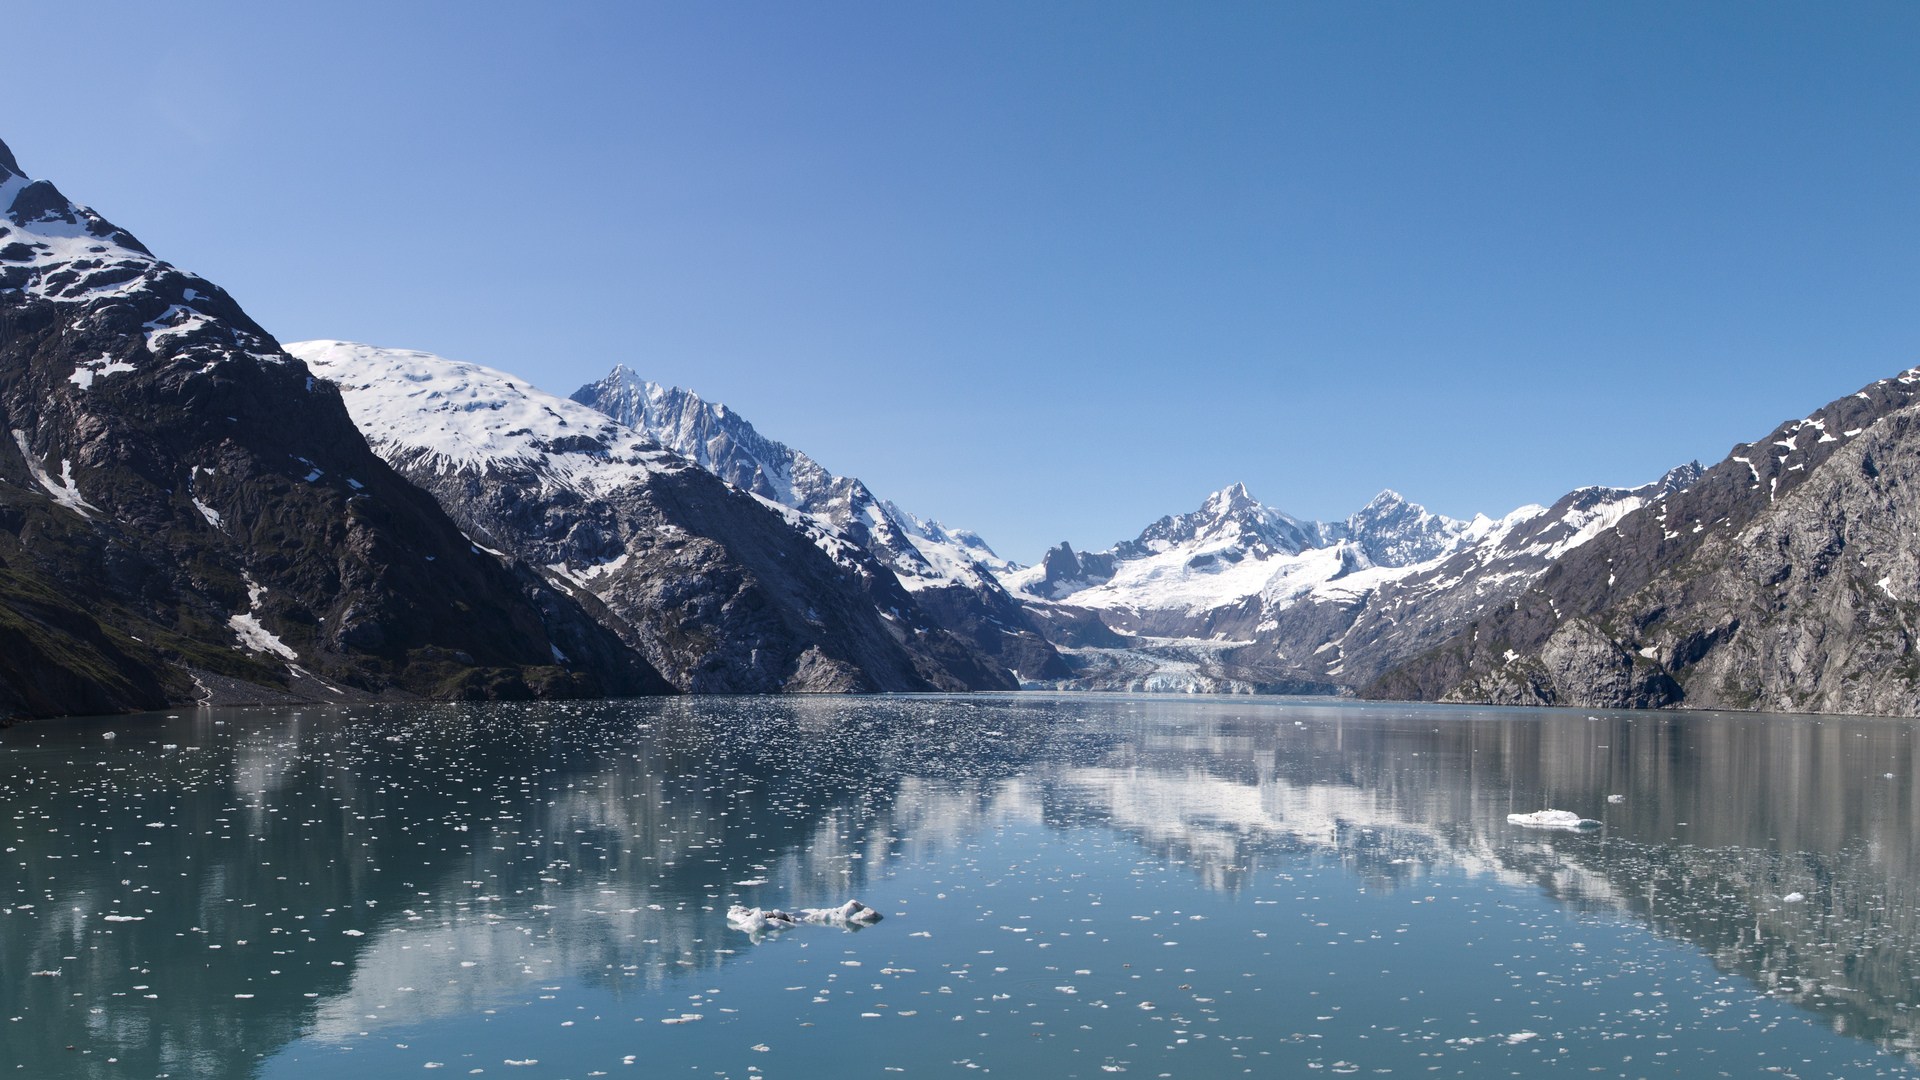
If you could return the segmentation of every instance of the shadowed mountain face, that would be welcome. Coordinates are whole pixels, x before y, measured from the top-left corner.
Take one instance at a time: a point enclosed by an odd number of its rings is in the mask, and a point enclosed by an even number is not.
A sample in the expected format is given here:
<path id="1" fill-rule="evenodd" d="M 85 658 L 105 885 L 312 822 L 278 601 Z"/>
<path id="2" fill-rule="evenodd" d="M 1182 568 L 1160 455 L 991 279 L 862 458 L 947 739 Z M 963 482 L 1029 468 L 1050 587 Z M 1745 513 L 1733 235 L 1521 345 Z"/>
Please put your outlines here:
<path id="1" fill-rule="evenodd" d="M 1016 689 L 1012 674 L 934 621 L 892 572 L 853 538 L 817 518 L 740 489 L 639 432 L 591 408 L 541 392 L 509 374 L 428 354 L 342 342 L 294 343 L 287 348 L 340 387 L 350 412 L 380 456 L 429 493 L 480 545 L 537 568 L 551 586 L 585 605 L 679 689 L 697 693 L 793 693 Z"/>
<path id="2" fill-rule="evenodd" d="M 1878 382 L 1734 450 L 1685 491 L 1623 517 L 1614 527 L 1563 559 L 1522 594 L 1480 616 L 1438 647 L 1383 675 L 1365 691 L 1376 698 L 1583 706 L 1745 708 L 1909 715 L 1920 713 L 1920 672 L 1914 650 L 1920 571 L 1913 559 L 1913 538 L 1920 533 L 1920 501 L 1912 494 L 1920 445 L 1919 368 Z"/>
<path id="3" fill-rule="evenodd" d="M 804 453 L 762 435 L 746 419 L 722 404 L 705 402 L 696 393 L 647 381 L 622 364 L 605 377 L 574 392 L 572 399 L 641 432 L 739 488 L 817 518 L 855 544 L 896 577 L 930 619 L 1023 680 L 1057 680 L 1070 674 L 1058 654 L 1031 622 L 1023 605 L 998 582 L 996 573 L 1011 568 L 976 534 L 922 519 L 873 494 L 860 479 L 833 475 Z"/>
<path id="4" fill-rule="evenodd" d="M 213 698 L 252 700 L 348 699 L 385 695 L 473 698 L 626 694 L 667 689 L 656 674 L 564 595 L 472 548 L 438 506 L 371 454 L 333 388 L 316 380 L 216 286 L 157 259 L 132 237 L 42 181 L 29 181 L 0 146 L 0 522 L 0 715 L 99 713 Z M 574 659 L 556 664 L 555 647 Z"/>

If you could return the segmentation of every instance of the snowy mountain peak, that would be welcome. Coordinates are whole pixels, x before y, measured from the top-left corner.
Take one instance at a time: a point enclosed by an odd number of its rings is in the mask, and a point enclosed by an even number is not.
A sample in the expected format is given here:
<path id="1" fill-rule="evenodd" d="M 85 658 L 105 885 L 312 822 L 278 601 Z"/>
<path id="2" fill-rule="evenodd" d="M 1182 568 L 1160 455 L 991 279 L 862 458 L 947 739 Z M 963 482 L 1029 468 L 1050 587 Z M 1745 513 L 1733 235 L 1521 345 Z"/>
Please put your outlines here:
<path id="1" fill-rule="evenodd" d="M 804 453 L 759 433 L 745 418 L 721 404 L 704 401 L 694 392 L 646 380 L 623 364 L 601 379 L 579 389 L 571 399 L 654 436 L 664 445 L 738 487 L 775 502 L 819 517 L 844 531 L 885 563 L 911 591 L 957 584 L 974 591 L 998 593 L 994 574 L 1013 566 L 1000 558 L 977 536 L 950 531 L 936 522 L 923 520 L 874 495 L 858 478 L 835 476 Z"/>
<path id="2" fill-rule="evenodd" d="M 705 402 L 694 392 L 645 380 L 626 365 L 618 365 L 605 377 L 576 391 L 570 399 L 653 436 L 666 446 L 739 488 L 798 510 L 828 517 L 828 505 L 836 495 L 835 478 L 805 455 L 758 433 L 752 425 L 722 405 Z"/>
<path id="3" fill-rule="evenodd" d="M 1195 513 L 1164 517 L 1146 528 L 1136 540 L 1117 545 L 1115 552 L 1122 560 L 1190 544 L 1243 546 L 1258 557 L 1277 550 L 1291 554 L 1308 547 L 1319 546 L 1324 539 L 1315 523 L 1303 523 L 1281 511 L 1259 503 L 1241 482 L 1211 494 Z"/>
<path id="4" fill-rule="evenodd" d="M 431 464 L 480 473 L 536 468 L 559 483 L 600 494 L 676 464 L 677 459 L 657 442 L 597 411 L 544 392 L 507 373 L 412 350 L 387 349 L 350 342 L 321 340 L 288 344 L 285 351 L 305 361 L 315 374 L 338 383 L 353 419 L 376 451 L 392 459 L 398 452 Z"/>
<path id="5" fill-rule="evenodd" d="M 28 179 L 9 149 L 0 143 L 0 207 L 5 207 L 5 218 L 0 223 L 0 291 L 18 290 L 28 295 L 83 301 L 110 295 L 123 295 L 146 285 L 153 270 L 165 267 L 133 235 L 111 224 L 94 211 L 69 200 L 49 181 Z"/>
<path id="6" fill-rule="evenodd" d="M 1201 508 L 1201 513 L 1222 516 L 1241 510 L 1259 506 L 1244 484 L 1239 482 L 1210 495 Z"/>
<path id="7" fill-rule="evenodd" d="M 1347 519 L 1344 531 L 1347 538 L 1360 545 L 1373 565 L 1392 567 L 1409 566 L 1447 554 L 1459 546 L 1472 530 L 1474 522 L 1463 522 L 1433 514 L 1420 505 L 1409 502 L 1393 490 L 1384 490 L 1363 508 Z"/>

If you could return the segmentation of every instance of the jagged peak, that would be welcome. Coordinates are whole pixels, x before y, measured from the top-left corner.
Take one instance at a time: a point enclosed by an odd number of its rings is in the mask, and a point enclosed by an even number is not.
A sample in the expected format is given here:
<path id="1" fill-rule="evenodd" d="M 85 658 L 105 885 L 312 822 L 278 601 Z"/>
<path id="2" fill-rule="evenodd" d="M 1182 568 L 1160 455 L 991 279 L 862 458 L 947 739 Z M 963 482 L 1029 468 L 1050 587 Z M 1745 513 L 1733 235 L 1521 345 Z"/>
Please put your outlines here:
<path id="1" fill-rule="evenodd" d="M 12 151 L 4 141 L 0 139 L 0 170 L 7 174 L 25 177 L 24 170 L 20 167 Z M 4 179 L 4 175 L 0 175 L 0 179 Z"/>
<path id="2" fill-rule="evenodd" d="M 1227 487 L 1210 494 L 1203 503 L 1199 512 L 1204 515 L 1217 517 L 1240 510 L 1263 506 L 1251 494 L 1243 482 L 1237 482 Z"/>
<path id="3" fill-rule="evenodd" d="M 1660 494 L 1669 494 L 1676 493 L 1690 487 L 1702 477 L 1706 470 L 1700 461 L 1694 460 L 1669 470 L 1655 483 Z"/>

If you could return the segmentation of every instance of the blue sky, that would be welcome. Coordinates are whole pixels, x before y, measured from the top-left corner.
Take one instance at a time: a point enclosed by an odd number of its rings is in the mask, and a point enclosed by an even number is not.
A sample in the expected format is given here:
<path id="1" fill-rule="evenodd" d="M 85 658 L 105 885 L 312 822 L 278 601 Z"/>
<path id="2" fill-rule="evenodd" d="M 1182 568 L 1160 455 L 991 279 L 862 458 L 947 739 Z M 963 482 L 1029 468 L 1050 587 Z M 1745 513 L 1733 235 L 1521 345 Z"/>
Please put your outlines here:
<path id="1" fill-rule="evenodd" d="M 1386 486 L 1447 515 L 1496 514 L 1588 483 L 1637 484 L 1688 458 L 1718 461 L 1731 445 L 1920 359 L 1920 6 L 1909 4 L 968 4 L 412 5 L 17 4 L 8 14 L 12 68 L 0 132 L 27 168 L 132 231 L 163 257 L 221 283 L 282 340 L 335 337 L 420 349 L 511 370 L 561 395 L 619 363 L 734 406 L 762 429 L 919 513 L 978 530 L 1006 555 L 1031 562 L 1053 541 L 1100 548 L 1235 481 L 1299 516 L 1341 518 Z"/>

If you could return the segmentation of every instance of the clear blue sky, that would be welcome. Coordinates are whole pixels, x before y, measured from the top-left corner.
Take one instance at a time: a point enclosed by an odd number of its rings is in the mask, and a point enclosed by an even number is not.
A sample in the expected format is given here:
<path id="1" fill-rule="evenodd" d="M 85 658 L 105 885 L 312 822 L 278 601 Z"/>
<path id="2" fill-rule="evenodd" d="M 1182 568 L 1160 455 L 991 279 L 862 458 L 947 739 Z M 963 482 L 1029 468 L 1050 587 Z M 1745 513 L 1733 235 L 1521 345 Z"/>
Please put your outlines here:
<path id="1" fill-rule="evenodd" d="M 1446 514 L 1497 513 L 1589 483 L 1635 484 L 1693 456 L 1715 462 L 1734 444 L 1920 358 L 1920 4 L 1090 3 L 536 5 L 16 4 L 7 13 L 10 65 L 0 131 L 26 167 L 140 236 L 161 256 L 219 282 L 282 340 L 335 337 L 420 349 L 511 370 L 561 395 L 619 362 L 735 407 L 761 428 L 922 514 L 979 530 L 1006 555 L 1029 561 L 1060 538 L 1099 548 L 1234 481 L 1298 516 L 1343 517 L 1385 486 Z"/>

